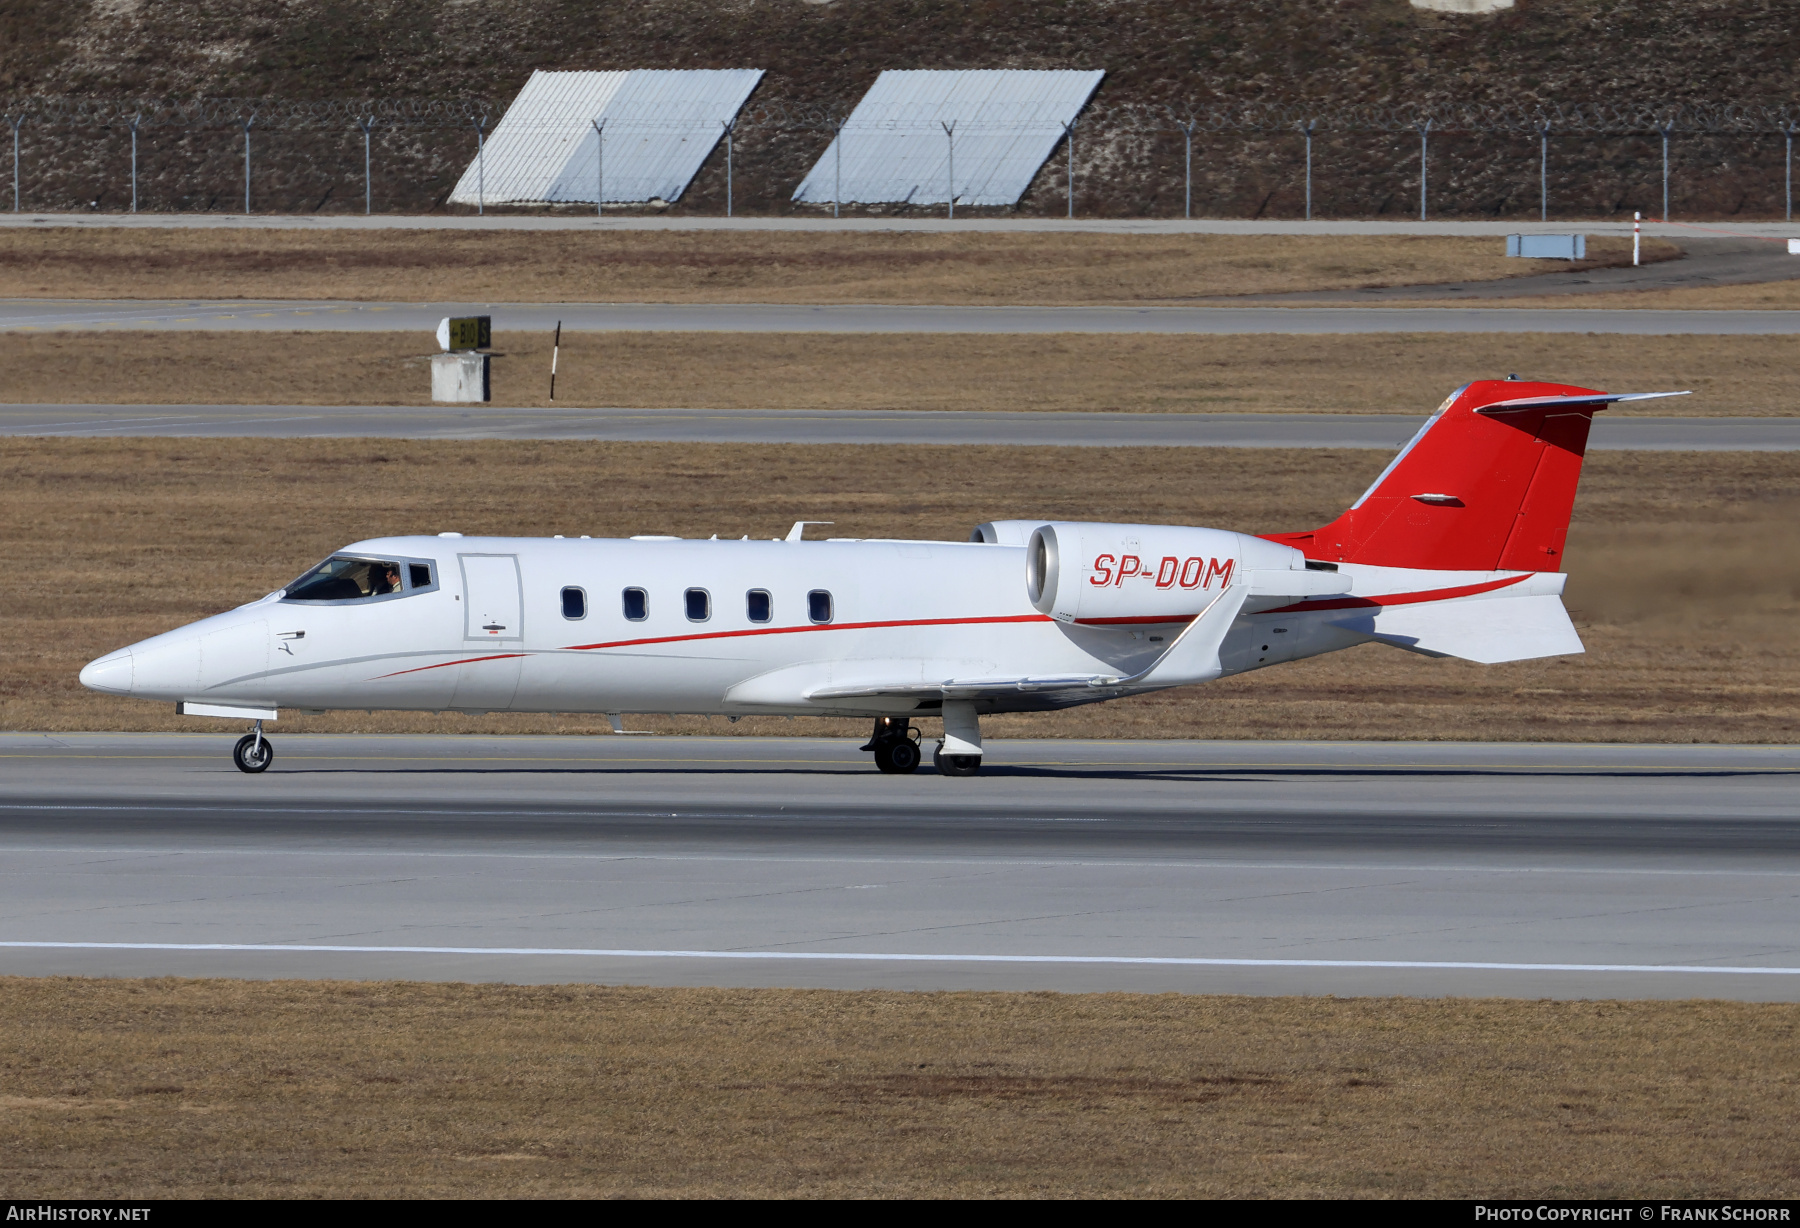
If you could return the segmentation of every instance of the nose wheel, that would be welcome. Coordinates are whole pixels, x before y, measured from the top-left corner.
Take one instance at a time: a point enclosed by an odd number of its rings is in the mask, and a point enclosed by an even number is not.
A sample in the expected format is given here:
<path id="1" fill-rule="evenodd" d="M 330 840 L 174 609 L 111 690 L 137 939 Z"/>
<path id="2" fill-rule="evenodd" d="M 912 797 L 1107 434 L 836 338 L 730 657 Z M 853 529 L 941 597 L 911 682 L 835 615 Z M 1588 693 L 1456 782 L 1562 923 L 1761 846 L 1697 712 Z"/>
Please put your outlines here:
<path id="1" fill-rule="evenodd" d="M 236 767 L 244 773 L 253 774 L 264 772 L 273 761 L 272 743 L 262 735 L 260 720 L 254 731 L 239 740 L 233 749 L 233 760 Z"/>

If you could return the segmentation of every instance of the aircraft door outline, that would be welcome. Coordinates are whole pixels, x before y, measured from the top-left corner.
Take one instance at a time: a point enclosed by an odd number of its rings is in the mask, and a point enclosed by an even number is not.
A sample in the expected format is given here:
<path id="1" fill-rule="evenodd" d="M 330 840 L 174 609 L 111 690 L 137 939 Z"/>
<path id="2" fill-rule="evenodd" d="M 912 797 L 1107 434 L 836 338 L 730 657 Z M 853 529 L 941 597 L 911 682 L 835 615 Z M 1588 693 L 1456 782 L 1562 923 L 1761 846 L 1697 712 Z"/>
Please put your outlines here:
<path id="1" fill-rule="evenodd" d="M 517 643 L 524 638 L 522 584 L 517 554 L 462 554 L 458 557 L 462 575 L 465 612 L 465 640 L 489 643 Z"/>

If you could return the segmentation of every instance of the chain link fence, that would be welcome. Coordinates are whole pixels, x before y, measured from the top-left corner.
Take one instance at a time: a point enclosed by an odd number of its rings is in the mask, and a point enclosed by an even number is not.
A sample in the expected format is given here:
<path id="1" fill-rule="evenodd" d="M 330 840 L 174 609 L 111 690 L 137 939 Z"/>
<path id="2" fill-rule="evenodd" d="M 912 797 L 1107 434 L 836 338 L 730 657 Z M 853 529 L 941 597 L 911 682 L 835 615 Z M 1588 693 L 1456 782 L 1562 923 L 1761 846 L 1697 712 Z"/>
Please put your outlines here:
<path id="1" fill-rule="evenodd" d="M 1679 203 L 1689 214 L 1792 216 L 1793 138 L 1800 129 L 1800 104 L 1682 103 L 1347 105 L 1175 101 L 1091 104 L 1063 134 L 1067 146 L 1044 164 L 1016 212 L 1121 216 L 1410 216 L 1415 199 L 1418 216 L 1602 216 L 1636 208 L 1668 219 Z M 134 211 L 423 212 L 444 208 L 450 188 L 505 110 L 492 100 L 417 98 L 346 100 L 211 98 L 184 100 L 30 97 L 0 104 L 11 141 L 11 204 L 14 211 Z M 853 137 L 848 107 L 753 98 L 677 206 L 683 212 L 794 211 L 786 197 L 837 134 Z M 908 127 L 904 114 L 879 125 L 889 131 Z M 934 132 L 942 127 L 935 116 L 914 126 Z M 871 212 L 905 212 L 905 206 L 871 206 Z"/>

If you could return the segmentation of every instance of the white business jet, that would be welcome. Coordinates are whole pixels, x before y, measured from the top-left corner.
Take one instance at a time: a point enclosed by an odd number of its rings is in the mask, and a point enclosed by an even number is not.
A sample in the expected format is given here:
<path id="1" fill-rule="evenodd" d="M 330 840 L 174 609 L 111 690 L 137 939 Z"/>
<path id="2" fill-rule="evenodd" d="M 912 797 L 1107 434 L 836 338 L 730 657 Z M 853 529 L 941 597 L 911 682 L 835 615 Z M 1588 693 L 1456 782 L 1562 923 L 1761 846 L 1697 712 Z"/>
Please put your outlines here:
<path id="1" fill-rule="evenodd" d="M 913 772 L 921 763 L 917 718 L 942 720 L 933 762 L 944 775 L 972 776 L 982 764 L 981 715 L 1063 708 L 1210 680 L 1374 641 L 1427 655 L 1492 663 L 1584 651 L 1561 602 L 1563 546 L 1592 415 L 1609 403 L 1677 393 L 1621 394 L 1510 379 L 1474 382 L 1453 393 L 1350 510 L 1318 531 L 1257 536 L 1199 527 L 1003 519 L 978 526 L 967 542 L 801 539 L 803 521 L 784 540 L 528 539 L 437 534 L 357 541 L 265 598 L 103 656 L 80 671 L 83 685 L 107 693 L 175 703 L 182 714 L 255 721 L 233 752 L 243 772 L 264 772 L 274 755 L 262 724 L 286 710 L 528 711 L 630 713 L 873 717 L 870 751 L 882 772 Z"/>

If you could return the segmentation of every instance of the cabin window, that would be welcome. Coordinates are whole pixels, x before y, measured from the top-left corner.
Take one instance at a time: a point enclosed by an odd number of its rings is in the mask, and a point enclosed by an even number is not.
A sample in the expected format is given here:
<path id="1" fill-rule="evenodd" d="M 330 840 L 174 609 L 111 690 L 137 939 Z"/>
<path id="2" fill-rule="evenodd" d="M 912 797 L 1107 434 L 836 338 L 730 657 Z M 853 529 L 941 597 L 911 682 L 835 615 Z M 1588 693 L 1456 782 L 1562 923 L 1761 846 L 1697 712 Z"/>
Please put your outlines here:
<path id="1" fill-rule="evenodd" d="M 419 563 L 408 564 L 410 587 L 416 589 L 430 588 L 432 584 L 431 569 L 429 564 Z"/>
<path id="2" fill-rule="evenodd" d="M 769 623 L 772 618 L 772 598 L 767 590 L 751 590 L 746 594 L 747 618 L 754 623 Z"/>
<path id="3" fill-rule="evenodd" d="M 808 593 L 808 609 L 810 621 L 820 624 L 831 623 L 833 616 L 833 600 L 830 592 L 823 590 L 813 590 Z"/>
<path id="4" fill-rule="evenodd" d="M 648 615 L 648 602 L 646 590 L 635 587 L 627 587 L 622 594 L 623 616 L 630 621 L 644 621 Z"/>
<path id="5" fill-rule="evenodd" d="M 561 606 L 563 617 L 570 620 L 578 620 L 586 618 L 586 593 L 581 587 L 562 587 L 561 594 Z"/>
<path id="6" fill-rule="evenodd" d="M 334 556 L 287 587 L 285 601 L 348 601 L 400 594 L 403 590 L 399 562 Z"/>
<path id="7" fill-rule="evenodd" d="M 710 595 L 707 590 L 699 588 L 688 588 L 685 593 L 685 602 L 686 616 L 689 621 L 700 622 L 707 621 L 710 617 Z"/>

